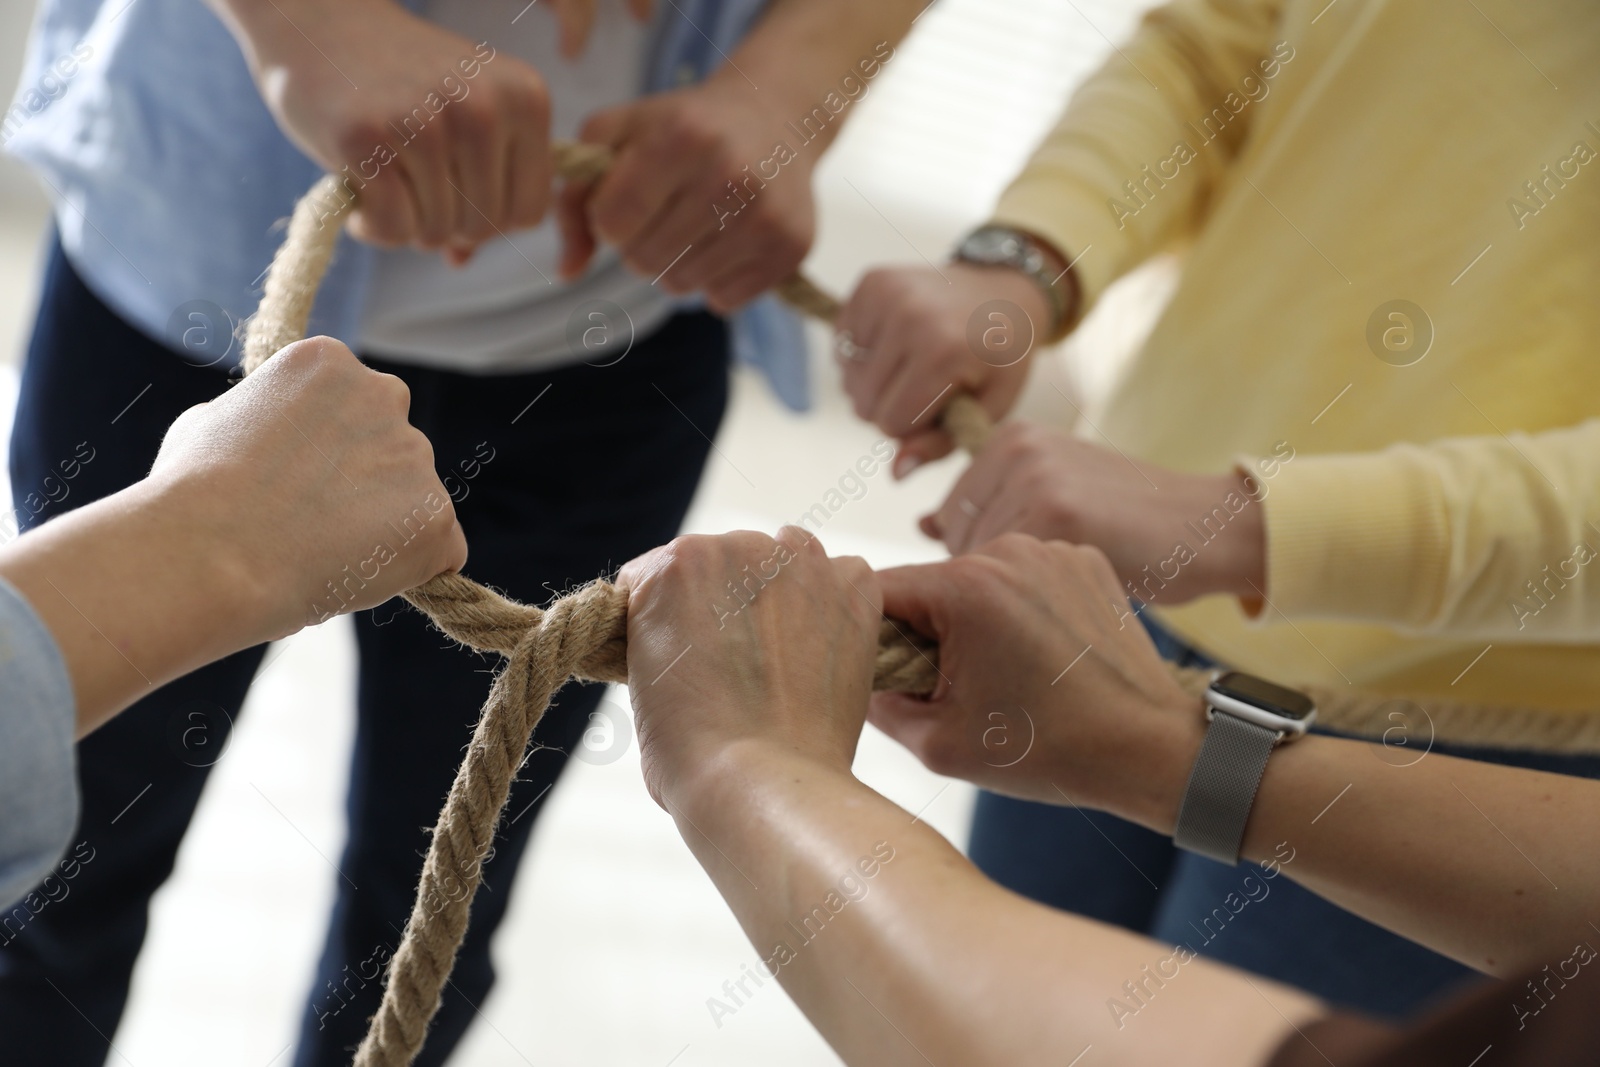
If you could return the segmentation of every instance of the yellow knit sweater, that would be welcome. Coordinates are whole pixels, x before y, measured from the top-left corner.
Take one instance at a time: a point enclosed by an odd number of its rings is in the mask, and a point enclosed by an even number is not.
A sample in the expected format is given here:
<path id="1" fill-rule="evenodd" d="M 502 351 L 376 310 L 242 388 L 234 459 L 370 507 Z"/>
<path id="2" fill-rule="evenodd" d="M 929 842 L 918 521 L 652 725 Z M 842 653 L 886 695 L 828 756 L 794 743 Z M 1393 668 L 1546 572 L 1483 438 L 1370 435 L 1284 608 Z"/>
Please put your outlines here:
<path id="1" fill-rule="evenodd" d="M 1272 456 L 1265 501 L 1269 604 L 1255 618 L 1233 597 L 1157 609 L 1169 627 L 1229 664 L 1288 681 L 1348 685 L 1386 693 L 1568 708 L 1600 704 L 1600 421 L 1600 298 L 1600 8 L 1583 0 L 1441 2 L 1364 0 L 1182 0 L 1156 11 L 1081 90 L 997 208 L 996 220 L 1046 235 L 1073 257 L 1088 299 L 1154 252 L 1185 246 L 1182 284 L 1097 427 L 1122 451 L 1184 471 L 1214 471 Z"/>

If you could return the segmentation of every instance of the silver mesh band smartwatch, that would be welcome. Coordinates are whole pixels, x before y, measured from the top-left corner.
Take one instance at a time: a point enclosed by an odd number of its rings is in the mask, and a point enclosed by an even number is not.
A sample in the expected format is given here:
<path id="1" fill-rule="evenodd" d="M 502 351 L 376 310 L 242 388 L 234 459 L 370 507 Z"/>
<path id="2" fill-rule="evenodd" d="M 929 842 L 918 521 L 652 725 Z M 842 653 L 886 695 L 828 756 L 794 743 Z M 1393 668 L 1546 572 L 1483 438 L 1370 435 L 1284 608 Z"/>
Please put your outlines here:
<path id="1" fill-rule="evenodd" d="M 1231 866 L 1237 864 L 1246 824 L 1269 757 L 1276 746 L 1302 737 L 1315 719 L 1316 708 L 1308 696 L 1241 672 L 1225 672 L 1214 678 L 1204 695 L 1208 726 L 1182 801 L 1174 835 L 1174 844 Z"/>

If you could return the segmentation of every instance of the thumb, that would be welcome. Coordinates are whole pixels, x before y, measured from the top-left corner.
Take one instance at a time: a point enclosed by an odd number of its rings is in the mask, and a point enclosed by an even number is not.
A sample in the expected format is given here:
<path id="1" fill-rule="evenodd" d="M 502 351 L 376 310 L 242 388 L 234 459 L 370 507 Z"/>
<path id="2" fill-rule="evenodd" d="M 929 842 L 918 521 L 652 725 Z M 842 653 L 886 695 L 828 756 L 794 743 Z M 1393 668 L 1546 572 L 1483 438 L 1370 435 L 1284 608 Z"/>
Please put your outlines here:
<path id="1" fill-rule="evenodd" d="M 939 731 L 942 717 L 927 700 L 900 693 L 875 693 L 869 704 L 867 721 L 887 736 L 903 746 L 926 765 L 932 740 Z"/>
<path id="2" fill-rule="evenodd" d="M 557 19 L 560 25 L 560 52 L 566 59 L 574 59 L 581 55 L 591 33 L 596 17 L 596 0 L 553 0 Z"/>
<path id="3" fill-rule="evenodd" d="M 954 439 L 945 431 L 937 428 L 917 431 L 900 440 L 892 469 L 895 480 L 904 479 L 920 466 L 949 455 L 955 448 Z"/>
<path id="4" fill-rule="evenodd" d="M 578 140 L 585 143 L 603 145 L 614 148 L 625 141 L 635 108 L 630 103 L 595 111 L 584 122 L 578 132 Z"/>
<path id="5" fill-rule="evenodd" d="M 948 564 L 934 563 L 890 568 L 877 572 L 878 587 L 882 597 L 882 613 L 892 619 L 900 620 L 925 637 L 938 638 L 942 628 L 939 623 L 944 611 L 945 594 L 938 573 Z"/>
<path id="6" fill-rule="evenodd" d="M 558 270 L 563 281 L 572 281 L 579 277 L 587 267 L 596 250 L 598 243 L 589 220 L 588 205 L 595 184 L 570 182 L 565 184 L 557 196 L 554 213 L 561 242 L 561 250 Z"/>

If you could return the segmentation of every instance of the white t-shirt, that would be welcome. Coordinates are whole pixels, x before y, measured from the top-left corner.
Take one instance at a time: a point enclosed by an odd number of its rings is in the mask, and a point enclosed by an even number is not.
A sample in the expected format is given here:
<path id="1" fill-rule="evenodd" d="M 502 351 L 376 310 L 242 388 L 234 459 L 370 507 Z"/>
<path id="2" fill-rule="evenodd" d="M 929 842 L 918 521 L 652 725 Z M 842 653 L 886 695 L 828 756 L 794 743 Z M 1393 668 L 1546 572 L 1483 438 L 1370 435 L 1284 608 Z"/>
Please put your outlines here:
<path id="1" fill-rule="evenodd" d="M 619 330 L 644 337 L 672 312 L 671 297 L 625 268 L 613 250 L 601 248 L 584 277 L 569 286 L 556 276 L 560 242 L 552 217 L 537 227 L 486 242 L 465 268 L 450 268 L 438 254 L 402 248 L 377 255 L 361 320 L 360 350 L 391 360 L 466 373 L 511 373 L 614 358 Z M 560 56 L 558 26 L 550 9 L 531 5 L 512 21 L 514 10 L 499 0 L 428 0 L 422 16 L 475 42 L 487 41 L 499 56 L 514 56 L 536 68 L 547 82 L 552 110 L 552 137 L 570 139 L 593 112 L 636 98 L 642 89 L 652 28 L 628 15 L 621 0 L 600 0 L 597 20 L 584 53 L 574 62 Z"/>

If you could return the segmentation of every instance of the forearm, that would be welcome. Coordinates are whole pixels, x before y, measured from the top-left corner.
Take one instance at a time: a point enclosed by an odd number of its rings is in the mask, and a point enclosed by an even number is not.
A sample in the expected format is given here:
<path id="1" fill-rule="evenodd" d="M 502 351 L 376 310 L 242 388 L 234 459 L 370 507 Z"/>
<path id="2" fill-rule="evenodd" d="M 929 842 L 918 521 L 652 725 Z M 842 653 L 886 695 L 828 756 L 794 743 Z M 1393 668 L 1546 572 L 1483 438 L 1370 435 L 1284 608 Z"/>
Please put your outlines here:
<path id="1" fill-rule="evenodd" d="M 1254 117 L 1252 100 L 1264 99 L 1294 49 L 1276 49 L 1280 5 L 1269 0 L 1224 5 L 1178 1 L 1156 8 L 1108 62 L 1077 89 L 1061 118 L 1002 196 L 994 220 L 1044 236 L 1069 258 L 1080 259 L 1075 271 L 1087 307 L 1111 281 L 1198 228 L 1215 189 L 1223 181 Z"/>
<path id="2" fill-rule="evenodd" d="M 269 63 L 286 48 L 298 51 L 321 40 L 335 20 L 346 16 L 352 8 L 368 7 L 374 10 L 396 6 L 392 0 L 343 0 L 337 5 L 327 5 L 314 0 L 202 0 L 215 13 L 238 44 L 252 71 L 259 77 L 263 63 Z"/>
<path id="3" fill-rule="evenodd" d="M 731 88 L 756 93 L 778 123 L 772 136 L 793 143 L 794 132 L 784 126 L 790 122 L 807 133 L 806 144 L 793 146 L 813 162 L 837 135 L 849 110 L 836 111 L 862 96 L 894 53 L 894 48 L 926 5 L 927 0 L 884 0 L 866 5 L 853 0 L 777 0 L 730 56 L 731 61 L 711 76 Z M 821 109 L 828 121 L 804 124 L 816 109 Z"/>
<path id="4" fill-rule="evenodd" d="M 1261 1062 L 1294 1023 L 1316 1014 L 1317 1006 L 1299 994 L 1196 960 L 1181 963 L 1182 981 L 1146 980 L 1146 968 L 1176 967 L 1169 946 L 1034 905 L 988 882 L 940 836 L 848 775 L 771 747 L 748 743 L 728 748 L 690 782 L 669 788 L 666 803 L 684 837 L 737 916 L 766 966 L 757 978 L 773 973 L 847 1063 L 922 1064 L 932 1055 L 940 1064 L 1065 1063 L 1093 1044 L 1100 1064 L 1127 1065 L 1174 1062 L 1233 1067 Z M 1125 982 L 1161 983 L 1135 1021 L 1111 1009 L 1111 1000 L 1127 1001 Z"/>
<path id="5" fill-rule="evenodd" d="M 1386 624 L 1401 629 L 1498 642 L 1592 643 L 1600 632 L 1600 574 L 1592 565 L 1600 553 L 1600 419 L 1538 433 L 1451 438 L 1422 444 L 1401 444 L 1376 452 L 1302 457 L 1282 466 L 1265 501 L 1268 593 L 1275 607 L 1292 617 Z"/>
<path id="6" fill-rule="evenodd" d="M 1271 857 L 1280 842 L 1288 842 L 1295 856 L 1283 871 L 1321 896 L 1479 970 L 1504 976 L 1568 955 L 1574 942 L 1595 936 L 1589 921 L 1600 912 L 1600 859 L 1593 848 L 1573 845 L 1600 840 L 1600 782 L 1424 753 L 1414 735 L 1407 745 L 1381 745 L 1315 736 L 1282 748 L 1272 757 L 1245 837 L 1245 856 L 1260 860 Z"/>
<path id="7" fill-rule="evenodd" d="M 243 560 L 208 536 L 204 507 L 197 507 L 186 490 L 150 480 L 59 517 L 0 549 L 0 574 L 24 595 L 56 640 L 71 678 L 77 707 L 77 734 L 81 737 L 154 688 L 208 662 L 265 638 L 276 620 L 266 620 L 257 605 L 264 602 Z"/>
<path id="8" fill-rule="evenodd" d="M 1278 747 L 1269 761 L 1246 828 L 1241 855 L 1280 872 L 1346 909 L 1489 974 L 1508 975 L 1568 953 L 1574 940 L 1594 935 L 1587 922 L 1600 912 L 1600 860 L 1592 849 L 1570 847 L 1573 841 L 1600 840 L 1600 782 L 1454 758 L 1427 751 L 1413 724 L 1383 745 L 1315 735 Z M 1051 768 L 1057 781 L 1082 782 L 1075 797 L 1170 836 L 1203 735 L 1203 718 L 1197 701 L 1164 717 L 1138 716 L 1148 727 L 1131 743 L 1078 754 L 1076 765 Z"/>

